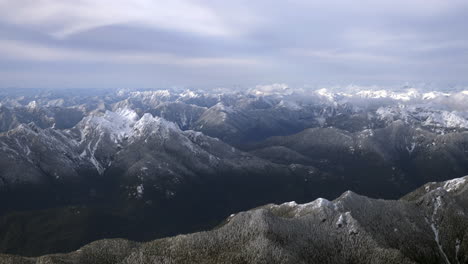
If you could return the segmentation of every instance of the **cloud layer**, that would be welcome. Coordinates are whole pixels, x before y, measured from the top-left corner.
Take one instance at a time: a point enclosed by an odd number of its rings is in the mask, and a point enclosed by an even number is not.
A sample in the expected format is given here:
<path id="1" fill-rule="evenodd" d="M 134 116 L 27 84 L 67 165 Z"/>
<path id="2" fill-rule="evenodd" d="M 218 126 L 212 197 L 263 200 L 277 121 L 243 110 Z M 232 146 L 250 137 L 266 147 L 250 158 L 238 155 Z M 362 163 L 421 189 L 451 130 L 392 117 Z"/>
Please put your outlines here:
<path id="1" fill-rule="evenodd" d="M 468 37 L 465 32 L 468 21 L 468 2 L 459 0 L 397 0 L 393 1 L 347 0 L 315 1 L 297 0 L 273 2 L 265 0 L 253 1 L 182 0 L 164 1 L 140 0 L 0 0 L 0 86 L 22 86 L 31 84 L 54 87 L 73 86 L 118 86 L 123 83 L 139 87 L 148 87 L 160 85 L 198 85 L 251 86 L 257 83 L 283 82 L 304 84 L 323 83 L 365 83 L 369 84 L 415 82 L 436 82 L 444 84 L 468 83 Z M 121 76 L 119 82 L 108 78 L 117 74 Z"/>

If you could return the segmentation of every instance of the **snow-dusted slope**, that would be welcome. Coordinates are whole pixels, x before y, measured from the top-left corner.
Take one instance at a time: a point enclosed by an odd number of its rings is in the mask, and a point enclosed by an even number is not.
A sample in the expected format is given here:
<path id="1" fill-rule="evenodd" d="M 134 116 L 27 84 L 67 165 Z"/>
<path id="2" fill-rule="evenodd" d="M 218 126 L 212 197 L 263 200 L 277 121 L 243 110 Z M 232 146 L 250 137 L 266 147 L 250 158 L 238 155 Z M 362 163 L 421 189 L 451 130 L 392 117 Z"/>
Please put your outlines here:
<path id="1" fill-rule="evenodd" d="M 466 239 L 468 232 L 468 176 L 446 182 L 428 184 L 399 200 L 389 200 L 373 199 L 348 191 L 335 200 L 331 201 L 321 198 L 305 204 L 290 202 L 277 205 L 271 204 L 229 216 L 220 226 L 210 231 L 166 238 L 144 243 L 137 243 L 119 239 L 96 241 L 76 251 L 66 254 L 47 255 L 33 259 L 37 261 L 47 261 L 52 264 L 66 262 L 94 263 L 103 259 L 114 259 L 109 263 L 124 264 L 130 263 L 145 264 L 158 262 L 179 263 L 316 263 L 403 263 L 407 264 L 426 263 L 468 263 L 468 243 Z M 0 255 L 0 260 L 9 263 L 22 263 L 27 259 L 6 255 Z M 446 188 L 455 184 L 457 189 Z"/>
<path id="2" fill-rule="evenodd" d="M 77 143 L 69 138 L 67 134 L 62 132 L 51 129 L 41 129 L 32 123 L 27 125 L 21 124 L 16 128 L 0 136 L 0 162 L 3 168 L 9 168 L 0 171 L 0 177 L 3 183 L 13 186 L 16 185 L 33 183 L 42 184 L 49 179 L 58 180 L 56 181 L 79 179 L 84 171 L 92 171 L 92 166 L 90 162 L 79 155 L 77 151 L 78 147 Z"/>

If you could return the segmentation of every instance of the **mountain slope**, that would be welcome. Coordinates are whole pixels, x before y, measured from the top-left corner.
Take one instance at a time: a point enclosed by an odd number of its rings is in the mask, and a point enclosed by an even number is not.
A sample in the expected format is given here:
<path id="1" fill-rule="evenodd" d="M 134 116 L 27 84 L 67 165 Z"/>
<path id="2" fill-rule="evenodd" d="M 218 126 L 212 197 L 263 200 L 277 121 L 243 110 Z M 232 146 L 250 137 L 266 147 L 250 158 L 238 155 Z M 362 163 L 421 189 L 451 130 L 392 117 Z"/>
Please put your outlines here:
<path id="1" fill-rule="evenodd" d="M 0 136 L 1 151 L 0 164 L 13 169 L 0 171 L 2 186 L 1 199 L 9 202 L 1 205 L 6 212 L 0 216 L 0 249 L 5 252 L 33 255 L 75 249 L 79 245 L 107 236 L 121 236 L 141 241 L 160 237 L 210 228 L 230 213 L 271 202 L 279 202 L 292 199 L 307 200 L 320 195 L 336 195 L 344 187 L 321 188 L 318 182 L 326 183 L 334 179 L 325 179 L 311 166 L 291 166 L 272 163 L 241 151 L 219 140 L 191 130 L 183 131 L 176 125 L 161 118 L 146 114 L 141 117 L 129 109 L 121 109 L 115 112 L 108 111 L 88 116 L 70 130 L 39 129 L 32 124 L 23 125 Z M 61 217 L 61 212 L 73 211 L 78 206 L 86 218 Z M 115 216 L 123 225 L 93 225 Z M 70 235 L 69 230 L 83 230 L 89 236 Z M 29 212 L 11 212 L 30 209 L 35 209 Z M 16 228 L 24 224 L 31 228 Z M 33 245 L 44 238 L 40 246 Z M 101 232 L 98 228 L 105 228 L 107 232 Z"/>
<path id="2" fill-rule="evenodd" d="M 35 259 L 1 255 L 1 263 L 46 263 L 232 263 L 468 263 L 468 176 L 444 182 L 427 184 L 399 200 L 385 200 L 371 199 L 348 191 L 332 202 L 321 198 L 306 204 L 298 204 L 291 202 L 278 205 L 271 204 L 231 216 L 219 227 L 211 231 L 156 240 L 148 243 L 136 243 L 123 240 L 103 240 L 94 242 L 72 253 L 45 256 Z"/>
<path id="3" fill-rule="evenodd" d="M 468 132 L 456 132 L 440 135 L 415 127 L 406 124 L 402 121 L 398 120 L 383 128 L 369 129 L 353 133 L 333 127 L 323 128 L 310 128 L 294 135 L 279 137 L 273 137 L 249 146 L 250 153 L 264 159 L 283 164 L 289 164 L 294 163 L 313 166 L 325 173 L 328 172 L 332 175 L 342 175 L 342 178 L 352 190 L 376 197 L 399 197 L 394 194 L 403 194 L 428 181 L 444 180 L 466 174 L 468 170 Z"/>

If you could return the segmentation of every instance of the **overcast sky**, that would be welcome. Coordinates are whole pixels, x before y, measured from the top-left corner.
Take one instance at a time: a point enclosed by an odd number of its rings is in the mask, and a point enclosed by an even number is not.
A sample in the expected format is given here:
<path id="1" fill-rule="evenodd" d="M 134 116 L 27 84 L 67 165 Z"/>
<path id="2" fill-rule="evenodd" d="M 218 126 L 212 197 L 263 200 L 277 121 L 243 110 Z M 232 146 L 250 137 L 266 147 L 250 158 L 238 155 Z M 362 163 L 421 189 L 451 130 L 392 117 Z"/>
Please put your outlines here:
<path id="1" fill-rule="evenodd" d="M 371 0 L 325 1 L 303 0 L 280 1 L 272 0 L 171 0 L 167 1 L 145 0 L 0 0 L 0 87 L 89 88 L 114 88 L 209 87 L 239 87 L 270 83 L 287 83 L 293 85 L 339 84 L 390 84 L 410 82 L 421 82 L 446 84 L 468 84 L 468 0 L 399 0 L 379 1 Z"/>

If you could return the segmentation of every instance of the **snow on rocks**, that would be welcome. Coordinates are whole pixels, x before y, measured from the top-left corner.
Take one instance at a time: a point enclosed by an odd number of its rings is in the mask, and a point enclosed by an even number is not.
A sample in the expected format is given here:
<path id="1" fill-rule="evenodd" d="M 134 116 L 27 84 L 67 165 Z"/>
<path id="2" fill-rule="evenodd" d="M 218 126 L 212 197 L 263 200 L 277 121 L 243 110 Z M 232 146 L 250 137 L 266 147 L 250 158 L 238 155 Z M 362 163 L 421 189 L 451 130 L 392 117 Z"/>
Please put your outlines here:
<path id="1" fill-rule="evenodd" d="M 27 106 L 26 107 L 31 110 L 37 109 L 39 107 L 38 103 L 34 100 L 30 102 L 29 102 Z"/>
<path id="2" fill-rule="evenodd" d="M 170 131 L 181 132 L 180 128 L 175 124 L 164 119 L 159 117 L 154 117 L 150 114 L 146 112 L 133 126 L 132 137 L 134 138 L 143 136 L 147 136 L 153 134 L 157 134 L 163 139 L 168 139 Z"/>
<path id="3" fill-rule="evenodd" d="M 306 214 L 317 210 L 321 210 L 326 208 L 328 209 L 335 210 L 337 209 L 334 203 L 326 199 L 322 198 L 319 198 L 311 202 L 303 204 L 298 204 L 294 201 L 288 202 L 278 205 L 274 205 L 274 207 L 283 207 L 290 208 L 295 217 L 299 217 Z"/>
<path id="4" fill-rule="evenodd" d="M 131 133 L 131 128 L 133 124 L 134 124 L 138 117 L 136 112 L 127 108 L 123 108 L 125 109 L 120 109 L 115 112 L 110 111 L 106 111 L 102 116 L 92 116 L 85 118 L 82 122 L 83 126 L 82 133 L 82 142 L 86 136 L 94 131 L 96 131 L 101 134 L 106 133 L 110 136 L 111 140 L 117 143 L 121 141 Z"/>
<path id="5" fill-rule="evenodd" d="M 414 105 L 409 106 L 407 105 L 397 105 L 393 106 L 389 106 L 381 107 L 376 110 L 377 117 L 382 120 L 391 121 L 399 119 L 408 122 L 420 122 L 424 126 L 429 127 L 452 128 L 459 128 L 468 129 L 468 112 L 451 111 L 443 110 L 428 106 Z"/>
<path id="6" fill-rule="evenodd" d="M 447 263 L 451 263 L 450 262 L 444 250 L 440 241 L 440 233 L 439 226 L 436 220 L 437 214 L 442 206 L 443 208 L 443 204 L 442 197 L 438 195 L 433 199 L 433 213 L 432 211 L 431 219 L 429 221 L 426 217 L 426 222 L 431 225 L 430 226 L 434 234 L 434 239 L 438 247 L 440 253 L 444 258 L 446 262 Z"/>
<path id="7" fill-rule="evenodd" d="M 100 159 L 96 156 L 98 149 L 107 148 L 111 145 L 119 147 L 127 141 L 129 142 L 143 138 L 147 138 L 152 135 L 157 134 L 163 141 L 168 138 L 171 131 L 181 132 L 177 125 L 162 118 L 158 117 L 154 117 L 148 113 L 144 114 L 141 118 L 135 111 L 128 108 L 121 108 L 114 111 L 107 111 L 103 113 L 90 116 L 82 120 L 78 126 L 81 136 L 80 142 L 76 142 L 83 147 L 81 158 L 88 158 L 100 174 L 104 173 L 105 167 L 103 164 L 107 164 L 108 161 Z"/>
<path id="8" fill-rule="evenodd" d="M 137 198 L 142 198 L 143 196 L 144 190 L 144 186 L 141 184 L 136 187 L 136 192 Z"/>
<path id="9" fill-rule="evenodd" d="M 352 217 L 351 212 L 347 211 L 349 212 L 341 213 L 340 214 L 335 224 L 336 228 L 342 228 L 346 227 L 350 235 L 354 235 L 358 233 L 358 225 L 356 220 Z"/>
<path id="10" fill-rule="evenodd" d="M 181 97 L 184 98 L 195 98 L 200 97 L 200 95 L 193 91 L 188 89 L 178 95 Z"/>
<path id="11" fill-rule="evenodd" d="M 463 187 L 468 182 L 467 180 L 468 176 L 465 176 L 465 177 L 453 179 L 445 182 L 443 189 L 444 189 L 448 192 L 453 192 L 457 191 Z"/>
<path id="12" fill-rule="evenodd" d="M 259 85 L 247 91 L 246 96 L 253 96 L 271 102 L 268 100 L 275 97 L 276 107 L 287 108 L 294 111 L 298 111 L 310 103 L 322 104 L 334 108 L 351 104 L 355 107 L 352 111 L 359 111 L 371 106 L 379 119 L 390 121 L 399 119 L 421 123 L 425 126 L 468 129 L 468 91 L 458 91 L 454 90 L 450 92 L 427 90 L 431 87 L 412 87 L 408 85 L 401 87 L 360 86 L 352 85 L 346 86 L 311 88 L 294 88 L 284 84 L 271 84 L 267 85 Z M 154 90 L 150 91 L 137 91 L 128 93 L 129 97 L 140 101 L 145 105 L 154 107 L 162 102 L 171 100 L 184 102 L 193 98 L 210 98 L 218 102 L 211 106 L 219 115 L 215 117 L 222 122 L 227 119 L 228 115 L 237 110 L 224 104 L 225 102 L 220 98 L 226 96 L 243 96 L 237 91 L 218 91 L 221 93 L 210 93 L 200 90 Z M 326 120 L 317 120 L 324 124 Z"/>
<path id="13" fill-rule="evenodd" d="M 158 117 L 153 117 L 150 113 L 145 113 L 140 119 L 136 112 L 128 108 L 121 108 L 114 112 L 110 111 L 106 111 L 102 116 L 91 116 L 82 121 L 83 125 L 82 134 L 82 142 L 86 136 L 94 131 L 99 134 L 108 134 L 111 140 L 115 143 L 121 143 L 124 139 L 156 133 L 160 133 L 164 137 L 171 130 L 179 131 L 180 130 L 177 125 L 162 118 Z"/>

